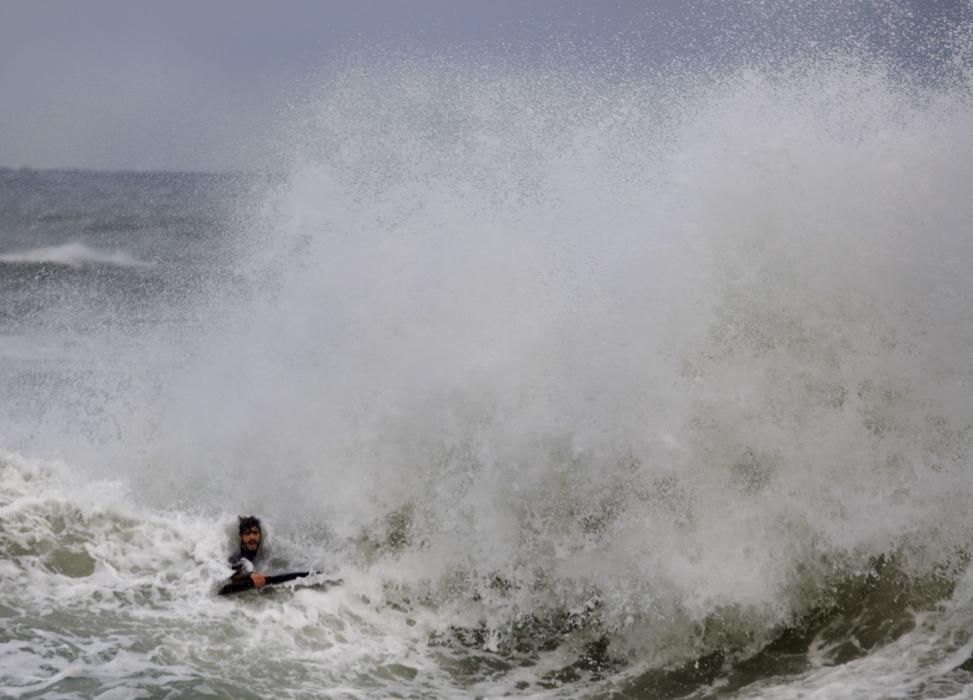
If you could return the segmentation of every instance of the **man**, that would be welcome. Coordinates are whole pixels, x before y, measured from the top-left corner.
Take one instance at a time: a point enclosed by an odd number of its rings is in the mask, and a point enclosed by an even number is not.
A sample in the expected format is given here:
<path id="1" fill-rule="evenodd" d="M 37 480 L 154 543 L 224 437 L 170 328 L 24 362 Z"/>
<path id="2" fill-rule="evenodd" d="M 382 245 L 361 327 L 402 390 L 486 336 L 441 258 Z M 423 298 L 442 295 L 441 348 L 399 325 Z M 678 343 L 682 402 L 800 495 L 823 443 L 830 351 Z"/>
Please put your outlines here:
<path id="1" fill-rule="evenodd" d="M 254 516 L 239 516 L 240 553 L 230 558 L 230 565 L 235 570 L 230 580 L 231 583 L 243 583 L 249 579 L 257 589 L 266 585 L 266 575 L 256 571 L 256 563 L 259 556 L 262 542 L 262 532 L 260 520 Z"/>

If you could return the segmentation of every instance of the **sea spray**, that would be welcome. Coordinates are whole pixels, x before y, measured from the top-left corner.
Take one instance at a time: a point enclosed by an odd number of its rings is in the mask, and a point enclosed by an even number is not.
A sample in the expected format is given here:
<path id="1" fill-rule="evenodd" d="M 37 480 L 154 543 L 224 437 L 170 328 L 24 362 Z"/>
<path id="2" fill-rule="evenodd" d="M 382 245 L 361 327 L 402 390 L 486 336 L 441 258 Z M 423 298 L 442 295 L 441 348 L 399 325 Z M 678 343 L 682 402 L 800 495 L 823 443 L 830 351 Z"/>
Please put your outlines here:
<path id="1" fill-rule="evenodd" d="M 852 57 L 839 57 L 778 74 L 751 67 L 680 93 L 666 81 L 605 85 L 561 75 L 498 75 L 488 78 L 422 63 L 337 78 L 305 112 L 294 172 L 272 196 L 253 235 L 250 275 L 259 294 L 204 337 L 199 356 L 165 393 L 146 482 L 180 497 L 201 486 L 295 528 L 319 522 L 356 562 L 356 547 L 378 547 L 367 566 L 394 585 L 425 591 L 434 604 L 476 604 L 488 626 L 507 631 L 521 616 L 598 605 L 597 621 L 618 653 L 662 664 L 699 654 L 723 643 L 753 647 L 823 602 L 833 582 L 892 552 L 922 569 L 959 553 L 969 541 L 969 344 L 968 219 L 972 141 L 966 85 L 925 89 Z"/>
<path id="2" fill-rule="evenodd" d="M 219 269 L 179 325 L 148 331 L 149 341 L 118 342 L 90 381 L 98 390 L 35 428 L 54 437 L 79 407 L 95 449 L 76 457 L 87 468 L 127 479 L 142 507 L 200 512 L 214 526 L 238 512 L 258 512 L 293 541 L 305 559 L 333 564 L 367 601 L 348 602 L 357 617 L 423 638 L 457 684 L 507 688 L 519 661 L 555 667 L 531 680 L 551 685 L 611 673 L 657 693 L 667 683 L 710 684 L 734 661 L 771 657 L 777 673 L 791 672 L 772 646 L 794 636 L 802 663 L 819 651 L 811 638 L 835 624 L 838 649 L 869 632 L 877 648 L 914 629 L 914 610 L 948 598 L 966 566 L 970 536 L 971 342 L 968 268 L 973 152 L 969 81 L 909 82 L 879 62 L 845 54 L 800 63 L 605 81 L 567 71 L 475 70 L 432 61 L 366 65 L 333 77 L 299 111 L 287 135 L 294 168 L 253 205 L 234 245 L 234 270 Z M 886 610 L 893 626 L 846 624 L 845 615 L 878 618 Z M 696 664 L 711 674 L 668 675 Z M 820 658 L 845 662 L 854 655 L 827 651 Z M 388 682 L 406 685 L 408 670 Z"/>

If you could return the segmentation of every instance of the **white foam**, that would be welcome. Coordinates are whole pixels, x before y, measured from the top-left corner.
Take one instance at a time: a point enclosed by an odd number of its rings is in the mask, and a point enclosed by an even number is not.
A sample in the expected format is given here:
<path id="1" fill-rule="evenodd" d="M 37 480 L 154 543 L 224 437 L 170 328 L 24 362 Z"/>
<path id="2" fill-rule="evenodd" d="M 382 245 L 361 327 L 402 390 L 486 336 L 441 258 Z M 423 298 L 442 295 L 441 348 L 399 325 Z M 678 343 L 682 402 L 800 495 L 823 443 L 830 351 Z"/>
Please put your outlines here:
<path id="1" fill-rule="evenodd" d="M 178 512 L 139 509 L 116 483 L 85 483 L 63 464 L 25 459 L 12 453 L 0 453 L 0 516 L 6 524 L 2 545 L 11 558 L 5 561 L 0 607 L 17 611 L 16 618 L 0 617 L 0 636 L 10 640 L 0 645 L 0 694 L 15 696 L 30 692 L 67 692 L 80 681 L 96 682 L 100 692 L 156 693 L 159 688 L 196 687 L 201 679 L 224 688 L 240 689 L 241 660 L 257 653 L 265 673 L 247 674 L 242 684 L 252 692 L 273 693 L 286 686 L 291 692 L 315 693 L 322 688 L 347 686 L 352 695 L 363 676 L 375 675 L 371 687 L 382 687 L 382 669 L 392 664 L 425 669 L 421 684 L 443 676 L 423 650 L 429 630 L 406 623 L 405 616 L 361 601 L 360 589 L 307 590 L 230 599 L 215 597 L 213 587 L 229 573 L 227 528 L 233 516 L 195 517 Z M 64 568 L 68 551 L 91 562 L 90 567 Z"/>
<path id="2" fill-rule="evenodd" d="M 0 255 L 0 263 L 17 264 L 46 264 L 77 268 L 98 265 L 139 268 L 152 266 L 152 263 L 141 260 L 122 250 L 112 250 L 95 248 L 79 241 L 74 241 L 55 246 L 46 246 L 8 252 Z"/>

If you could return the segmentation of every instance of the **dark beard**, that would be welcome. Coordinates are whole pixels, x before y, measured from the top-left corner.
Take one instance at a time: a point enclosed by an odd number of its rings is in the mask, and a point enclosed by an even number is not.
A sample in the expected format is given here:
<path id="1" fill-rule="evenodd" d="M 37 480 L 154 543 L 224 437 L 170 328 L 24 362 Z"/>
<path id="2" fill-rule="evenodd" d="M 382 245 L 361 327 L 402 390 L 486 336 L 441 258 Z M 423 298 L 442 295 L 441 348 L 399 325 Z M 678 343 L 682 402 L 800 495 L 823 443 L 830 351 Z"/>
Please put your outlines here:
<path id="1" fill-rule="evenodd" d="M 260 547 L 259 543 L 254 550 L 248 550 L 241 544 L 239 555 L 239 557 L 249 559 L 251 563 L 255 563 L 260 551 Z"/>

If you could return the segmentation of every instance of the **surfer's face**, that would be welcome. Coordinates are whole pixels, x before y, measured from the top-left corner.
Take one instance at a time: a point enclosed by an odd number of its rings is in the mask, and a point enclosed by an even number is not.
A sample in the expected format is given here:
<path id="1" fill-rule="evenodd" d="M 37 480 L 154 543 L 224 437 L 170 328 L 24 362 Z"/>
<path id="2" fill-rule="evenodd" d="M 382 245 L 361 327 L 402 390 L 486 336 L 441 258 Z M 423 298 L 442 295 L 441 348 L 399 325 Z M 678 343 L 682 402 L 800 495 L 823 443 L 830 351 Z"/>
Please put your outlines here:
<path id="1" fill-rule="evenodd" d="M 256 552 L 259 548 L 261 540 L 261 532 L 259 528 L 255 527 L 252 527 L 240 534 L 241 546 L 244 551 L 251 552 Z"/>

